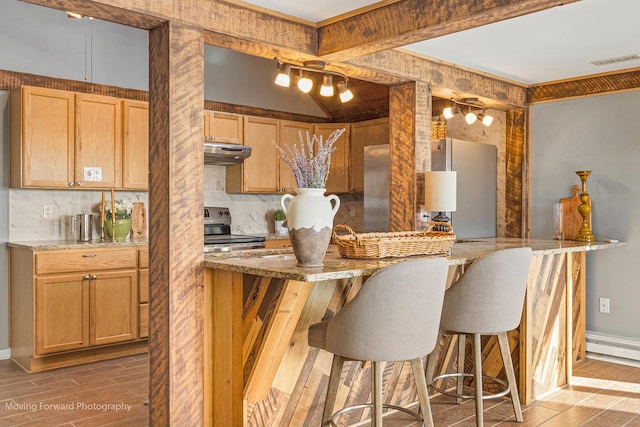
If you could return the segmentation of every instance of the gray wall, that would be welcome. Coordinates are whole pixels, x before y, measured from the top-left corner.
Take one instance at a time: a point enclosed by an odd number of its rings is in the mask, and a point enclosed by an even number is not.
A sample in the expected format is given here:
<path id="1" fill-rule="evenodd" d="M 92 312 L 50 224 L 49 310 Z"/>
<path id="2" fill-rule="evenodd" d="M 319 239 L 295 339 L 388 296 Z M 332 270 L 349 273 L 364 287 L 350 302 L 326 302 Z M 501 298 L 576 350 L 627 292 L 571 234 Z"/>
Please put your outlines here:
<path id="1" fill-rule="evenodd" d="M 540 104 L 531 107 L 532 183 L 531 215 L 532 219 L 532 237 L 551 238 L 553 234 L 553 205 L 559 198 L 571 197 L 571 185 L 581 184 L 575 170 L 593 170 L 587 181 L 587 191 L 592 201 L 592 230 L 597 239 L 617 239 L 628 243 L 626 247 L 601 251 L 587 252 L 587 330 L 610 335 L 640 339 L 640 315 L 638 309 L 640 297 L 640 188 L 640 91 L 630 92 Z M 599 314 L 598 301 L 600 297 L 610 298 L 611 314 Z"/>

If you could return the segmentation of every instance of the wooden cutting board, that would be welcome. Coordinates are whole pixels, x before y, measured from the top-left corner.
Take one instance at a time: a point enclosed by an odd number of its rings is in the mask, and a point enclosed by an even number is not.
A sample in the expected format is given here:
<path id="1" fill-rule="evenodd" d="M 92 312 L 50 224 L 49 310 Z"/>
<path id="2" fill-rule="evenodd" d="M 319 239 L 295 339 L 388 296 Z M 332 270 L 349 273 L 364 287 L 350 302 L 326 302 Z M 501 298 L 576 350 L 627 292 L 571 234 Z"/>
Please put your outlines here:
<path id="1" fill-rule="evenodd" d="M 146 238 L 146 213 L 143 202 L 134 202 L 132 212 L 131 239 L 142 239 Z"/>
<path id="2" fill-rule="evenodd" d="M 572 240 L 576 237 L 581 227 L 582 221 L 582 217 L 578 211 L 578 207 L 581 203 L 579 196 L 579 186 L 575 184 L 572 188 L 573 195 L 569 198 L 564 198 L 560 199 L 560 203 L 562 206 L 562 213 L 561 226 L 565 236 L 565 239 Z M 591 214 L 589 214 L 588 221 L 590 229 L 591 227 Z M 591 206 L 591 199 L 589 203 Z"/>

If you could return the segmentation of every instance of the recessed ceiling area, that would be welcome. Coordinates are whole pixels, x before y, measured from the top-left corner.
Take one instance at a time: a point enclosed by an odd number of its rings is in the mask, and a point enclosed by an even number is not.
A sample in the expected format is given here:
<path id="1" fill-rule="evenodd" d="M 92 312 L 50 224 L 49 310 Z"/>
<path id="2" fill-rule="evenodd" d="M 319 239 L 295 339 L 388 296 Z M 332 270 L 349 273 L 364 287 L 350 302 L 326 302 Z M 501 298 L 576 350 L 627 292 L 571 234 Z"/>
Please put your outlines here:
<path id="1" fill-rule="evenodd" d="M 626 62 L 619 62 L 598 67 L 592 61 L 640 54 L 640 26 L 637 21 L 640 16 L 640 0 L 582 0 L 542 11 L 409 45 L 402 47 L 420 54 L 528 85 L 626 69 L 640 67 L 640 59 Z M 357 0 L 330 0 L 312 3 L 295 0 L 254 0 L 247 2 L 283 14 L 317 23 L 366 6 L 377 6 L 397 2 L 392 0 L 380 2 Z"/>

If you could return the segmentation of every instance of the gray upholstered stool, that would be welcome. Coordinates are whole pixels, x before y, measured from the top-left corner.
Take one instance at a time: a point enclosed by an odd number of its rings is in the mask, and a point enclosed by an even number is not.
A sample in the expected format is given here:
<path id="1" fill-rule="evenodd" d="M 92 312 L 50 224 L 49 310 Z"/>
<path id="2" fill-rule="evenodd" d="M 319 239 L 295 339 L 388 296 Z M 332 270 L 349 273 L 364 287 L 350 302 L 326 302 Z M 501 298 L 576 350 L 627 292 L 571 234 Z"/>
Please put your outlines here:
<path id="1" fill-rule="evenodd" d="M 531 248 L 516 248 L 494 252 L 471 265 L 455 283 L 446 291 L 440 326 L 443 334 L 458 334 L 457 373 L 439 375 L 432 379 L 432 375 L 435 367 L 435 357 L 429 357 L 427 367 L 427 381 L 437 390 L 457 397 L 457 404 L 461 403 L 462 398 L 475 398 L 477 426 L 483 426 L 483 399 L 498 397 L 510 394 L 517 422 L 523 422 L 522 414 L 507 335 L 507 331 L 515 329 L 520 323 L 532 253 Z M 508 383 L 498 379 L 482 375 L 481 350 L 481 335 L 497 335 L 499 345 Z M 464 373 L 465 345 L 466 334 L 473 334 L 473 350 L 474 374 Z M 483 378 L 502 386 L 502 391 L 483 396 Z M 473 376 L 475 385 L 475 392 L 472 396 L 463 394 L 463 379 L 468 376 Z M 434 386 L 438 381 L 455 376 L 456 382 L 456 392 L 451 392 L 444 386 L 438 387 Z"/>
<path id="2" fill-rule="evenodd" d="M 389 407 L 409 413 L 429 426 L 433 425 L 422 358 L 433 351 L 439 335 L 438 330 L 449 263 L 446 258 L 427 258 L 400 262 L 378 271 L 367 280 L 358 294 L 329 320 L 312 325 L 309 329 L 308 341 L 310 346 L 326 350 L 334 354 L 323 415 L 323 426 L 335 425 L 334 419 L 347 410 L 372 406 L 372 424 L 377 427 L 382 425 L 382 407 Z M 410 361 L 417 386 L 422 417 L 415 412 L 396 406 L 382 404 L 382 373 L 380 367 L 380 361 Z M 334 415 L 333 410 L 343 364 L 347 360 L 371 361 L 373 369 L 372 380 L 372 403 L 345 408 Z"/>

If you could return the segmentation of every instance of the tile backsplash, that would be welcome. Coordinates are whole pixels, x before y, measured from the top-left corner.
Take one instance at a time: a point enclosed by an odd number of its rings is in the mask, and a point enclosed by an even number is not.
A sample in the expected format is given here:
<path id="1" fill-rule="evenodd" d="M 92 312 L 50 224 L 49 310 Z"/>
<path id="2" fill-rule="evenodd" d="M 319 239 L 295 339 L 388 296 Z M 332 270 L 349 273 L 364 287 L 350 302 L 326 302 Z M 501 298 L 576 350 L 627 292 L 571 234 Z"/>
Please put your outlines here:
<path id="1" fill-rule="evenodd" d="M 101 191 L 9 189 L 9 241 L 57 240 L 69 239 L 74 237 L 71 225 L 71 217 L 84 211 L 96 214 L 93 234 L 95 240 L 100 234 L 98 226 L 99 210 L 102 195 Z M 228 207 L 232 215 L 232 233 L 257 234 L 274 233 L 274 227 L 271 214 L 280 207 L 281 195 L 229 194 L 225 193 L 225 166 L 206 165 L 204 169 L 204 205 Z M 363 210 L 362 195 L 340 195 L 341 204 L 333 223 L 347 224 L 357 231 L 363 228 Z M 115 199 L 127 198 L 133 202 L 142 202 L 148 210 L 148 192 L 115 191 Z M 45 207 L 50 207 L 50 216 L 45 214 Z M 105 191 L 105 198 L 110 199 L 110 193 Z"/>

